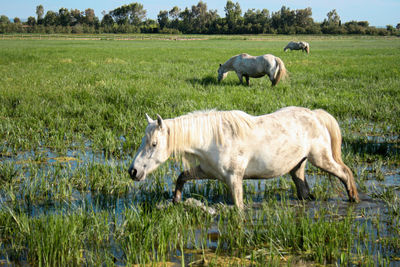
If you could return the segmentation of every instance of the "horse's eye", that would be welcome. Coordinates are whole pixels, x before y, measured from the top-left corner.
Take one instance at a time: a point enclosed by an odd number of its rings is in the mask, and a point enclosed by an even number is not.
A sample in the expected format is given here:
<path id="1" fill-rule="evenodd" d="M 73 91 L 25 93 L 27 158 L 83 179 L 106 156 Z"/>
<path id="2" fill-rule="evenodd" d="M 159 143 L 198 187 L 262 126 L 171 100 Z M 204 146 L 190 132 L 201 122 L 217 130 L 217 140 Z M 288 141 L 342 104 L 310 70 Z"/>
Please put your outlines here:
<path id="1" fill-rule="evenodd" d="M 152 145 L 154 147 L 158 146 L 157 145 L 157 142 L 153 142 Z"/>

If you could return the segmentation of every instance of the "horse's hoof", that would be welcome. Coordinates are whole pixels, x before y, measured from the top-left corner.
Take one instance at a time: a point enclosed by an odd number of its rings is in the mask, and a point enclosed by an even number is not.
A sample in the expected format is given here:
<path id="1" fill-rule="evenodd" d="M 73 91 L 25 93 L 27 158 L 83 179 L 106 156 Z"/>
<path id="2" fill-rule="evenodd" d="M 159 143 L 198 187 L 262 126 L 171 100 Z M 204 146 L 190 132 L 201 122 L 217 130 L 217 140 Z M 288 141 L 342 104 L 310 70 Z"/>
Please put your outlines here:
<path id="1" fill-rule="evenodd" d="M 181 198 L 179 197 L 174 197 L 173 200 L 173 204 L 177 204 L 177 203 L 181 202 Z"/>
<path id="2" fill-rule="evenodd" d="M 352 203 L 360 203 L 360 201 L 359 197 L 352 197 L 348 200 Z"/>

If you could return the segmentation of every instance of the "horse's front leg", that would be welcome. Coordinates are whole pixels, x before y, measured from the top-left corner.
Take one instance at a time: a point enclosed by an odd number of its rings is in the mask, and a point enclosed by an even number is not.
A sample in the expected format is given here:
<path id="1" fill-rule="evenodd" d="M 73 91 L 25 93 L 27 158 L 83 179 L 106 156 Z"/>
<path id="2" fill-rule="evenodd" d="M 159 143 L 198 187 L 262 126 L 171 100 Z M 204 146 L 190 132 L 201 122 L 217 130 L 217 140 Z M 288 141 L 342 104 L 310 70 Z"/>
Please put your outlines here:
<path id="1" fill-rule="evenodd" d="M 173 200 L 174 203 L 177 203 L 181 201 L 182 193 L 184 184 L 188 181 L 190 180 L 201 179 L 206 179 L 207 175 L 203 172 L 199 165 L 198 166 L 194 168 L 186 171 L 183 171 L 179 176 L 176 182 L 176 185 Z"/>
<path id="2" fill-rule="evenodd" d="M 242 83 L 243 85 L 243 77 L 242 73 L 238 72 L 236 72 L 237 75 L 239 79 L 241 85 Z"/>
<path id="3" fill-rule="evenodd" d="M 226 182 L 229 188 L 232 198 L 233 201 L 235 205 L 239 210 L 243 210 L 244 206 L 243 201 L 243 176 L 232 174 L 228 177 L 227 176 Z"/>

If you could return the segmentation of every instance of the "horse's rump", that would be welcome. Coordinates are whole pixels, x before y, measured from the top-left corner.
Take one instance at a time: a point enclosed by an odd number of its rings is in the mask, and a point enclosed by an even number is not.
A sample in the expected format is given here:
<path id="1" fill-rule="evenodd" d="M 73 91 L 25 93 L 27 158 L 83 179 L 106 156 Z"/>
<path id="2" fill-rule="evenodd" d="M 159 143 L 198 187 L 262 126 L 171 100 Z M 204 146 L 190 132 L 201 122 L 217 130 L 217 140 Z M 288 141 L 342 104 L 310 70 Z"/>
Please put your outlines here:
<path id="1" fill-rule="evenodd" d="M 326 111 L 322 109 L 315 109 L 317 110 L 313 110 L 321 124 L 325 126 L 328 131 L 330 135 L 331 141 L 332 155 L 335 161 L 339 163 L 343 163 L 341 155 L 341 150 L 342 138 L 339 125 L 337 121 L 331 114 Z"/>

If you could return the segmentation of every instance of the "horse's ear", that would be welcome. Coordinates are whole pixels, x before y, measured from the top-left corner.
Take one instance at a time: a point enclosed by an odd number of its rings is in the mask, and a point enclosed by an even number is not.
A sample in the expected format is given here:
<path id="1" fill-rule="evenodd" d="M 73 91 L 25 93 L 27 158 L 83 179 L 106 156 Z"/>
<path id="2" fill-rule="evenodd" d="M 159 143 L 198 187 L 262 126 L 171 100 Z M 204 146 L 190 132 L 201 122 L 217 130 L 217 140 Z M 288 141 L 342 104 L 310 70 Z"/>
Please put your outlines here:
<path id="1" fill-rule="evenodd" d="M 160 128 L 163 128 L 163 120 L 159 114 L 157 114 L 157 123 Z"/>
<path id="2" fill-rule="evenodd" d="M 221 67 L 222 65 L 220 62 L 219 66 Z"/>
<path id="3" fill-rule="evenodd" d="M 146 119 L 149 124 L 153 122 L 153 118 L 152 120 L 149 115 L 146 113 L 145 115 Z"/>

